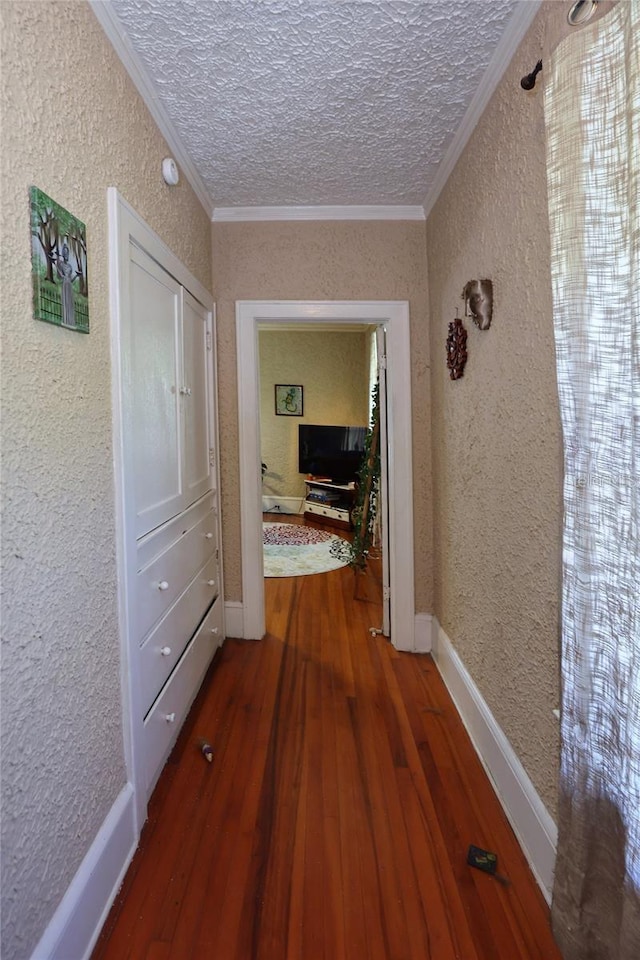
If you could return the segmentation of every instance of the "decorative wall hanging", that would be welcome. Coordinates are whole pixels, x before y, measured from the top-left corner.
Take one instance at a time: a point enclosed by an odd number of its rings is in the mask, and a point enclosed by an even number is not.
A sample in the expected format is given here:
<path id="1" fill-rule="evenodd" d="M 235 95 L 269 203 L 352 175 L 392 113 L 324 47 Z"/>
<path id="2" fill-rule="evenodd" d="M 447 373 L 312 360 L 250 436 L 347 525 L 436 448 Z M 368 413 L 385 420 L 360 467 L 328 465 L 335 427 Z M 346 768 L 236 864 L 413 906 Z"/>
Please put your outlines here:
<path id="1" fill-rule="evenodd" d="M 475 324 L 482 330 L 488 329 L 491 323 L 492 318 L 493 298 L 492 281 L 488 279 L 468 281 L 463 290 L 462 297 L 465 302 L 465 316 L 470 314 Z"/>
<path id="2" fill-rule="evenodd" d="M 520 84 L 523 90 L 529 91 L 533 89 L 535 85 L 538 73 L 542 70 L 543 66 L 542 60 L 538 60 L 533 70 L 521 79 Z"/>
<path id="3" fill-rule="evenodd" d="M 83 333 L 89 333 L 87 258 L 86 227 L 84 223 L 49 197 L 41 189 L 31 186 L 30 191 L 31 233 L 31 248 L 34 318 Z"/>
<path id="4" fill-rule="evenodd" d="M 303 389 L 302 385 L 291 385 L 275 384 L 275 411 L 276 415 L 292 416 L 303 416 Z"/>
<path id="5" fill-rule="evenodd" d="M 447 365 L 450 372 L 450 379 L 455 380 L 461 378 L 464 372 L 464 368 L 467 360 L 467 352 L 466 348 L 467 336 L 467 332 L 462 321 L 458 317 L 447 325 L 449 330 L 446 343 L 447 359 Z"/>

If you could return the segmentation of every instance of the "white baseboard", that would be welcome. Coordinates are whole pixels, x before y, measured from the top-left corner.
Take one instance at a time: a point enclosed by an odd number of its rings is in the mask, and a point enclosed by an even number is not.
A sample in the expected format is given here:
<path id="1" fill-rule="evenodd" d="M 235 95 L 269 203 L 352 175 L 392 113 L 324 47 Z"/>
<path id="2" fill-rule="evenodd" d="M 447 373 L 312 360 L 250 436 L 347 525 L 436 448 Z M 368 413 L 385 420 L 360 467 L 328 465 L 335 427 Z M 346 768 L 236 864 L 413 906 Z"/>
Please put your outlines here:
<path id="1" fill-rule="evenodd" d="M 448 637 L 434 616 L 434 659 L 456 706 L 478 754 L 496 790 L 497 794 L 546 899 L 550 904 L 557 845 L 557 829 L 524 768 L 490 710 Z"/>
<path id="2" fill-rule="evenodd" d="M 262 508 L 263 512 L 275 512 L 283 514 L 293 514 L 297 515 L 303 513 L 304 498 L 298 497 L 292 497 L 270 496 L 264 495 L 262 498 Z"/>
<path id="3" fill-rule="evenodd" d="M 432 636 L 433 618 L 431 614 L 426 614 L 416 613 L 414 619 L 414 652 L 421 653 L 429 653 L 432 649 Z"/>
<path id="4" fill-rule="evenodd" d="M 244 623 L 243 606 L 242 602 L 230 601 L 225 601 L 224 605 L 225 621 L 225 636 L 240 639 L 244 638 Z"/>
<path id="5" fill-rule="evenodd" d="M 134 823 L 133 787 L 129 782 L 122 790 L 106 817 L 33 954 L 30 960 L 88 960 L 135 851 L 138 841 Z"/>

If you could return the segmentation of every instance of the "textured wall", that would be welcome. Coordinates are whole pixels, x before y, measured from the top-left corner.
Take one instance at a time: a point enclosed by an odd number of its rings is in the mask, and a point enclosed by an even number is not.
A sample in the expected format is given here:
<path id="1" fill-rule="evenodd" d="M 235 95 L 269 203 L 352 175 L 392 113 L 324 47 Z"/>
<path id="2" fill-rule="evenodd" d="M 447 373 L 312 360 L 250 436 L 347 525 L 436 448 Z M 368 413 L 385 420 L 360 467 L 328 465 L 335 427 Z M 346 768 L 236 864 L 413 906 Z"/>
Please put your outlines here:
<path id="1" fill-rule="evenodd" d="M 218 307 L 218 328 L 220 385 L 221 481 L 226 594 L 229 600 L 241 600 L 239 472 L 235 329 L 235 301 L 239 299 L 334 300 L 409 300 L 411 322 L 411 340 L 416 606 L 418 613 L 432 610 L 432 531 L 429 369 L 429 347 L 425 226 L 419 222 L 282 222 L 276 223 L 213 224 L 213 284 Z"/>
<path id="2" fill-rule="evenodd" d="M 114 184 L 207 286 L 210 281 L 210 223 L 186 184 L 170 192 L 160 180 L 160 162 L 168 150 L 86 3 L 6 2 L 0 3 L 2 23 L 2 214 L 3 560 L 2 752 L 3 957 L 22 960 L 30 955 L 125 780 L 120 701 L 111 426 L 106 187 Z M 37 185 L 87 223 L 91 334 L 85 336 L 32 320 L 28 186 Z"/>
<path id="3" fill-rule="evenodd" d="M 262 459 L 270 467 L 262 487 L 266 496 L 303 497 L 305 492 L 304 478 L 298 471 L 298 424 L 305 423 L 367 426 L 369 416 L 369 334 L 359 332 L 344 332 L 262 331 L 259 336 Z M 276 384 L 303 384 L 303 417 L 276 416 L 274 408 L 274 388 Z"/>
<path id="4" fill-rule="evenodd" d="M 552 709 L 558 705 L 558 636 L 561 510 L 561 451 L 552 326 L 544 135 L 541 83 L 529 95 L 520 90 L 519 78 L 530 71 L 541 53 L 544 13 L 533 24 L 431 214 L 427 224 L 432 341 L 435 579 L 435 612 L 552 814 L 555 810 L 558 732 Z M 468 320 L 468 362 L 462 380 L 449 381 L 445 360 L 447 323 L 462 304 L 460 295 L 466 280 L 485 277 L 493 279 L 495 303 L 492 327 L 482 333 Z"/>

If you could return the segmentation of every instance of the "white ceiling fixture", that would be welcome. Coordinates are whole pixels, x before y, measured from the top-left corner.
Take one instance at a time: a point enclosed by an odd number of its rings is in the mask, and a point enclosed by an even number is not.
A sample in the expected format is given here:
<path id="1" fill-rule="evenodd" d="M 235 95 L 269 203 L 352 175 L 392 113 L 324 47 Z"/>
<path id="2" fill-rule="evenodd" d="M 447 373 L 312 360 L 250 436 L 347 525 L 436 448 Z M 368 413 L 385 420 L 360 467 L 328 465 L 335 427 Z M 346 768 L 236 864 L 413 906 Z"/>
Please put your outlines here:
<path id="1" fill-rule="evenodd" d="M 150 108 L 185 175 L 215 219 L 311 219 L 317 207 L 333 218 L 349 207 L 353 217 L 419 218 L 434 201 L 538 8 L 538 0 L 241 0 L 92 0 L 93 9 Z"/>
<path id="2" fill-rule="evenodd" d="M 168 186 L 174 186 L 178 184 L 179 180 L 179 171 L 175 161 L 171 156 L 163 159 L 161 167 L 163 178 Z"/>

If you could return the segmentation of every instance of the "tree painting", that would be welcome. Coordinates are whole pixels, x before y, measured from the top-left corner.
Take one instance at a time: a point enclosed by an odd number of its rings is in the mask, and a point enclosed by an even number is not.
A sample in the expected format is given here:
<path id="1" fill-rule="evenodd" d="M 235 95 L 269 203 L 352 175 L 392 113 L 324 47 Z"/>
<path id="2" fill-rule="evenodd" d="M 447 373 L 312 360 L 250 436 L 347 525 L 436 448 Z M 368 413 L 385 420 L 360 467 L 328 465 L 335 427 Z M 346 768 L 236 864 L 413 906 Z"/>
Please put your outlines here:
<path id="1" fill-rule="evenodd" d="M 46 259 L 46 278 L 50 283 L 54 282 L 53 270 L 56 260 L 58 249 L 58 224 L 53 212 L 50 208 L 49 210 L 38 210 L 36 214 L 37 218 L 37 235 L 44 255 Z"/>
<path id="2" fill-rule="evenodd" d="M 87 256 L 86 229 L 84 223 L 49 197 L 37 187 L 30 187 L 31 218 L 33 298 L 35 318 L 80 332 L 89 333 Z"/>

